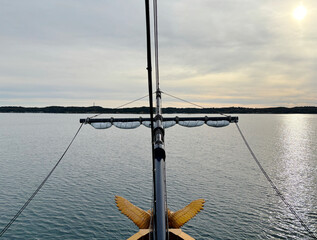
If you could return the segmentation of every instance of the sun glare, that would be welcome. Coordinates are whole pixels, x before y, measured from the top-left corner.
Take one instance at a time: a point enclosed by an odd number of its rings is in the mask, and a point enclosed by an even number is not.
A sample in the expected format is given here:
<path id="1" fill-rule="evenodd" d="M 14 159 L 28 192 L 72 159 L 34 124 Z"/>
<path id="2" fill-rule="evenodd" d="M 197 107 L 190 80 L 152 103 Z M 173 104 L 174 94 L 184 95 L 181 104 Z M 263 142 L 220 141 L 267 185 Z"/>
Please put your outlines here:
<path id="1" fill-rule="evenodd" d="M 298 6 L 298 7 L 294 9 L 293 13 L 293 17 L 298 20 L 299 20 L 299 21 L 304 19 L 307 13 L 307 9 L 302 5 Z"/>

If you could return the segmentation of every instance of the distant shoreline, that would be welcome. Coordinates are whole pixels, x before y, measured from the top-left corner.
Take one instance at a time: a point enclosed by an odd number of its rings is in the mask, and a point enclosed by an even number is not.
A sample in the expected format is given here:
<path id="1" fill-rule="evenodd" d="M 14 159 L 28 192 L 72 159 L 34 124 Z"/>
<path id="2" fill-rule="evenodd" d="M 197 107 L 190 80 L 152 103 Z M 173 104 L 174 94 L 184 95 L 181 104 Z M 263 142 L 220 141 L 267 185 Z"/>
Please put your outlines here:
<path id="1" fill-rule="evenodd" d="M 161 109 L 166 114 L 173 113 L 196 114 L 194 113 L 207 114 L 217 114 L 221 113 L 228 114 L 317 114 L 317 107 L 311 106 L 302 106 L 300 107 L 294 107 L 290 108 L 282 107 L 258 108 L 235 107 L 213 108 L 206 108 L 202 109 L 196 108 L 177 108 L 171 107 Z M 22 107 L 8 106 L 0 107 L 0 113 L 60 113 L 71 114 L 80 113 L 84 114 L 87 113 L 94 114 L 92 113 L 115 114 L 149 114 L 149 107 L 122 108 L 118 109 L 112 108 L 105 108 L 97 106 L 85 107 L 65 107 L 59 106 L 37 107 Z"/>

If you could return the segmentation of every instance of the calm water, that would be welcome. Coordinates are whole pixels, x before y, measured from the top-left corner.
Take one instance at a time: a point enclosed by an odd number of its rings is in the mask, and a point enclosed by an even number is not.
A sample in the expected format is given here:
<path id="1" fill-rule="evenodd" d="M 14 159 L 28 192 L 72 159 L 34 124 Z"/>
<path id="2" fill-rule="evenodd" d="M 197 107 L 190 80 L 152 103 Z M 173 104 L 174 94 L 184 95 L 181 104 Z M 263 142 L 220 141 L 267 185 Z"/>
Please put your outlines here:
<path id="1" fill-rule="evenodd" d="M 59 166 L 43 188 L 18 219 L 4 235 L 4 239 L 126 239 L 137 231 L 137 227 L 117 210 L 114 200 L 114 195 L 120 195 L 146 210 L 151 207 L 151 162 L 149 129 L 142 126 L 133 130 L 123 130 L 113 127 L 107 130 L 96 130 L 89 126 L 84 126 L 75 142 Z M 205 209 L 183 227 L 183 231 L 198 239 L 309 239 L 298 222 L 275 194 L 251 157 L 240 137 L 234 124 L 228 127 L 217 129 L 206 126 L 191 129 L 177 126 L 166 130 L 168 204 L 170 209 L 178 210 L 196 198 L 205 198 Z M 240 115 L 240 126 L 254 151 L 273 180 L 289 201 L 312 230 L 317 231 L 317 115 Z M 79 126 L 78 119 L 86 115 L 38 114 L 0 114 L 0 230 L 6 225 L 44 178 L 59 158 L 75 133 Z"/>

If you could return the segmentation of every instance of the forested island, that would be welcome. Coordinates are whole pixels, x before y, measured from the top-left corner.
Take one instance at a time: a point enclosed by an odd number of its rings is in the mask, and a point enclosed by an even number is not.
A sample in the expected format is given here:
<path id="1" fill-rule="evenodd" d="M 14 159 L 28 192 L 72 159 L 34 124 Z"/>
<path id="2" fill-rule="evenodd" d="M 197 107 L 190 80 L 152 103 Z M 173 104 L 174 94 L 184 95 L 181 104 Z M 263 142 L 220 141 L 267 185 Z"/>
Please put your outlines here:
<path id="1" fill-rule="evenodd" d="M 221 113 L 228 114 L 317 114 L 317 107 L 313 106 L 303 106 L 299 107 L 294 107 L 290 108 L 282 107 L 258 108 L 235 107 L 215 108 L 206 108 L 202 109 L 198 108 L 177 108 L 171 107 L 163 108 L 163 113 L 182 113 L 193 114 L 197 113 L 204 114 L 217 114 Z M 149 107 L 119 108 L 121 109 L 111 108 L 104 108 L 99 106 L 81 107 L 73 107 L 71 106 L 67 107 L 59 106 L 37 107 L 31 107 L 9 106 L 2 106 L 0 109 L 0 113 L 69 113 L 73 114 L 78 113 L 87 113 L 91 114 L 96 113 L 111 114 L 145 114 L 149 113 Z"/>

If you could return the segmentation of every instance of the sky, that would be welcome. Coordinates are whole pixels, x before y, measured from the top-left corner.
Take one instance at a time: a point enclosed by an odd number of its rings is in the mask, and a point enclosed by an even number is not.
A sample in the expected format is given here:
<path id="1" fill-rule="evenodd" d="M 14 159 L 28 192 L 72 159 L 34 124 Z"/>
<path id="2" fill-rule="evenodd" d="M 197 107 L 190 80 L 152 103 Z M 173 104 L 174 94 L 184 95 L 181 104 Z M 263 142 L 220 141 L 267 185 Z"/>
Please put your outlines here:
<path id="1" fill-rule="evenodd" d="M 173 0 L 158 0 L 159 51 L 160 85 L 162 91 L 201 105 L 205 107 L 223 107 L 240 106 L 244 107 L 317 106 L 317 0 Z M 0 106 L 90 106 L 115 107 L 148 94 L 146 63 L 145 17 L 144 0 L 0 0 Z M 191 106 L 163 94 L 163 107 L 191 107 Z M 301 4 L 307 9 L 307 14 L 303 20 L 294 19 L 293 10 Z M 130 106 L 147 106 L 149 100 L 145 99 Z"/>

